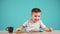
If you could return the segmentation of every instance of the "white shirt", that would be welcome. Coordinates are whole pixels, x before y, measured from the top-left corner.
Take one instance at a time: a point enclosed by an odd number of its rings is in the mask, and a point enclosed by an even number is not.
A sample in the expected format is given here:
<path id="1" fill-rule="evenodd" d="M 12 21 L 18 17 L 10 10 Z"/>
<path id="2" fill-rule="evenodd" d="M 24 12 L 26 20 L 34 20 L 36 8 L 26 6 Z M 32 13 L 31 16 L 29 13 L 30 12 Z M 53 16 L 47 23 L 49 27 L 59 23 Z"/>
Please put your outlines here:
<path id="1" fill-rule="evenodd" d="M 27 27 L 26 31 L 39 31 L 40 27 L 45 28 L 47 27 L 41 22 L 43 21 L 39 20 L 39 21 L 35 23 L 31 20 L 27 20 L 23 25 L 23 26 Z"/>

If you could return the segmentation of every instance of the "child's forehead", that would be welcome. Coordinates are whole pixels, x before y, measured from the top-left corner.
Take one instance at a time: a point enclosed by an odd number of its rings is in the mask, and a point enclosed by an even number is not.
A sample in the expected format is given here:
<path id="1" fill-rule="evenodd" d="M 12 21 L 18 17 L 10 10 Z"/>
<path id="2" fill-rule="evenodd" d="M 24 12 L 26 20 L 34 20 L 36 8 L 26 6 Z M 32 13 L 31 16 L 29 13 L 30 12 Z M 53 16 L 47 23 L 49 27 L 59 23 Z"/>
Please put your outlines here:
<path id="1" fill-rule="evenodd" d="M 39 12 L 37 13 L 32 13 L 32 15 L 41 15 L 41 13 Z"/>
<path id="2" fill-rule="evenodd" d="M 34 12 L 31 14 L 41 14 L 41 12 Z"/>

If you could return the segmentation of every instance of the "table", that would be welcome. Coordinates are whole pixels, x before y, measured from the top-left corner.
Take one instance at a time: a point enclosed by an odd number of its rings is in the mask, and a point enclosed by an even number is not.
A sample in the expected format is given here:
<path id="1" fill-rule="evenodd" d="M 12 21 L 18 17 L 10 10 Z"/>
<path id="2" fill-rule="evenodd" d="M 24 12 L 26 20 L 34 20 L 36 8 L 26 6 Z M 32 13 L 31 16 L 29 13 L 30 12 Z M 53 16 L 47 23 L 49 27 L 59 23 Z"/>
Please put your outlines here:
<path id="1" fill-rule="evenodd" d="M 20 34 L 60 34 L 60 30 L 55 30 L 51 32 L 33 32 L 25 33 L 27 32 L 19 33 Z M 0 34 L 16 34 L 16 32 L 10 33 L 7 32 L 9 31 L 0 31 Z"/>

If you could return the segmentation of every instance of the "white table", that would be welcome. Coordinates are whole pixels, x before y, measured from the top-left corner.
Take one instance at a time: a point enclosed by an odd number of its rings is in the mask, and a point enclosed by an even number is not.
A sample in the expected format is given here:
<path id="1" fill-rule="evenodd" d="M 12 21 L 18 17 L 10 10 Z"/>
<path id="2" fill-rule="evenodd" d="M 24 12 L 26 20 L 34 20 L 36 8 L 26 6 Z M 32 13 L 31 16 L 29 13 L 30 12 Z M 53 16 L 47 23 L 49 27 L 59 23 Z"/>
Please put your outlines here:
<path id="1" fill-rule="evenodd" d="M 32 32 L 28 33 L 24 32 L 25 33 L 19 33 L 22 34 L 60 34 L 60 30 L 55 30 L 51 32 L 34 32 L 30 33 Z M 10 33 L 7 32 L 9 31 L 0 31 L 0 34 L 16 34 L 16 32 Z"/>

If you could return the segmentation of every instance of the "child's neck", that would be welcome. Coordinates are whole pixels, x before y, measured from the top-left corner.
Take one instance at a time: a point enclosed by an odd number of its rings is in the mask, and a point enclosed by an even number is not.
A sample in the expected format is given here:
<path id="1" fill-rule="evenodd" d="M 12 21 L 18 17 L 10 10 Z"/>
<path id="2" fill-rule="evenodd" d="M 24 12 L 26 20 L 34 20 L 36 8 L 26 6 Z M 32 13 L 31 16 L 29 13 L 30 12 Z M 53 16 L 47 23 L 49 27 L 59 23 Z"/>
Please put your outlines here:
<path id="1" fill-rule="evenodd" d="M 33 23 L 39 22 L 37 21 L 32 20 Z"/>

